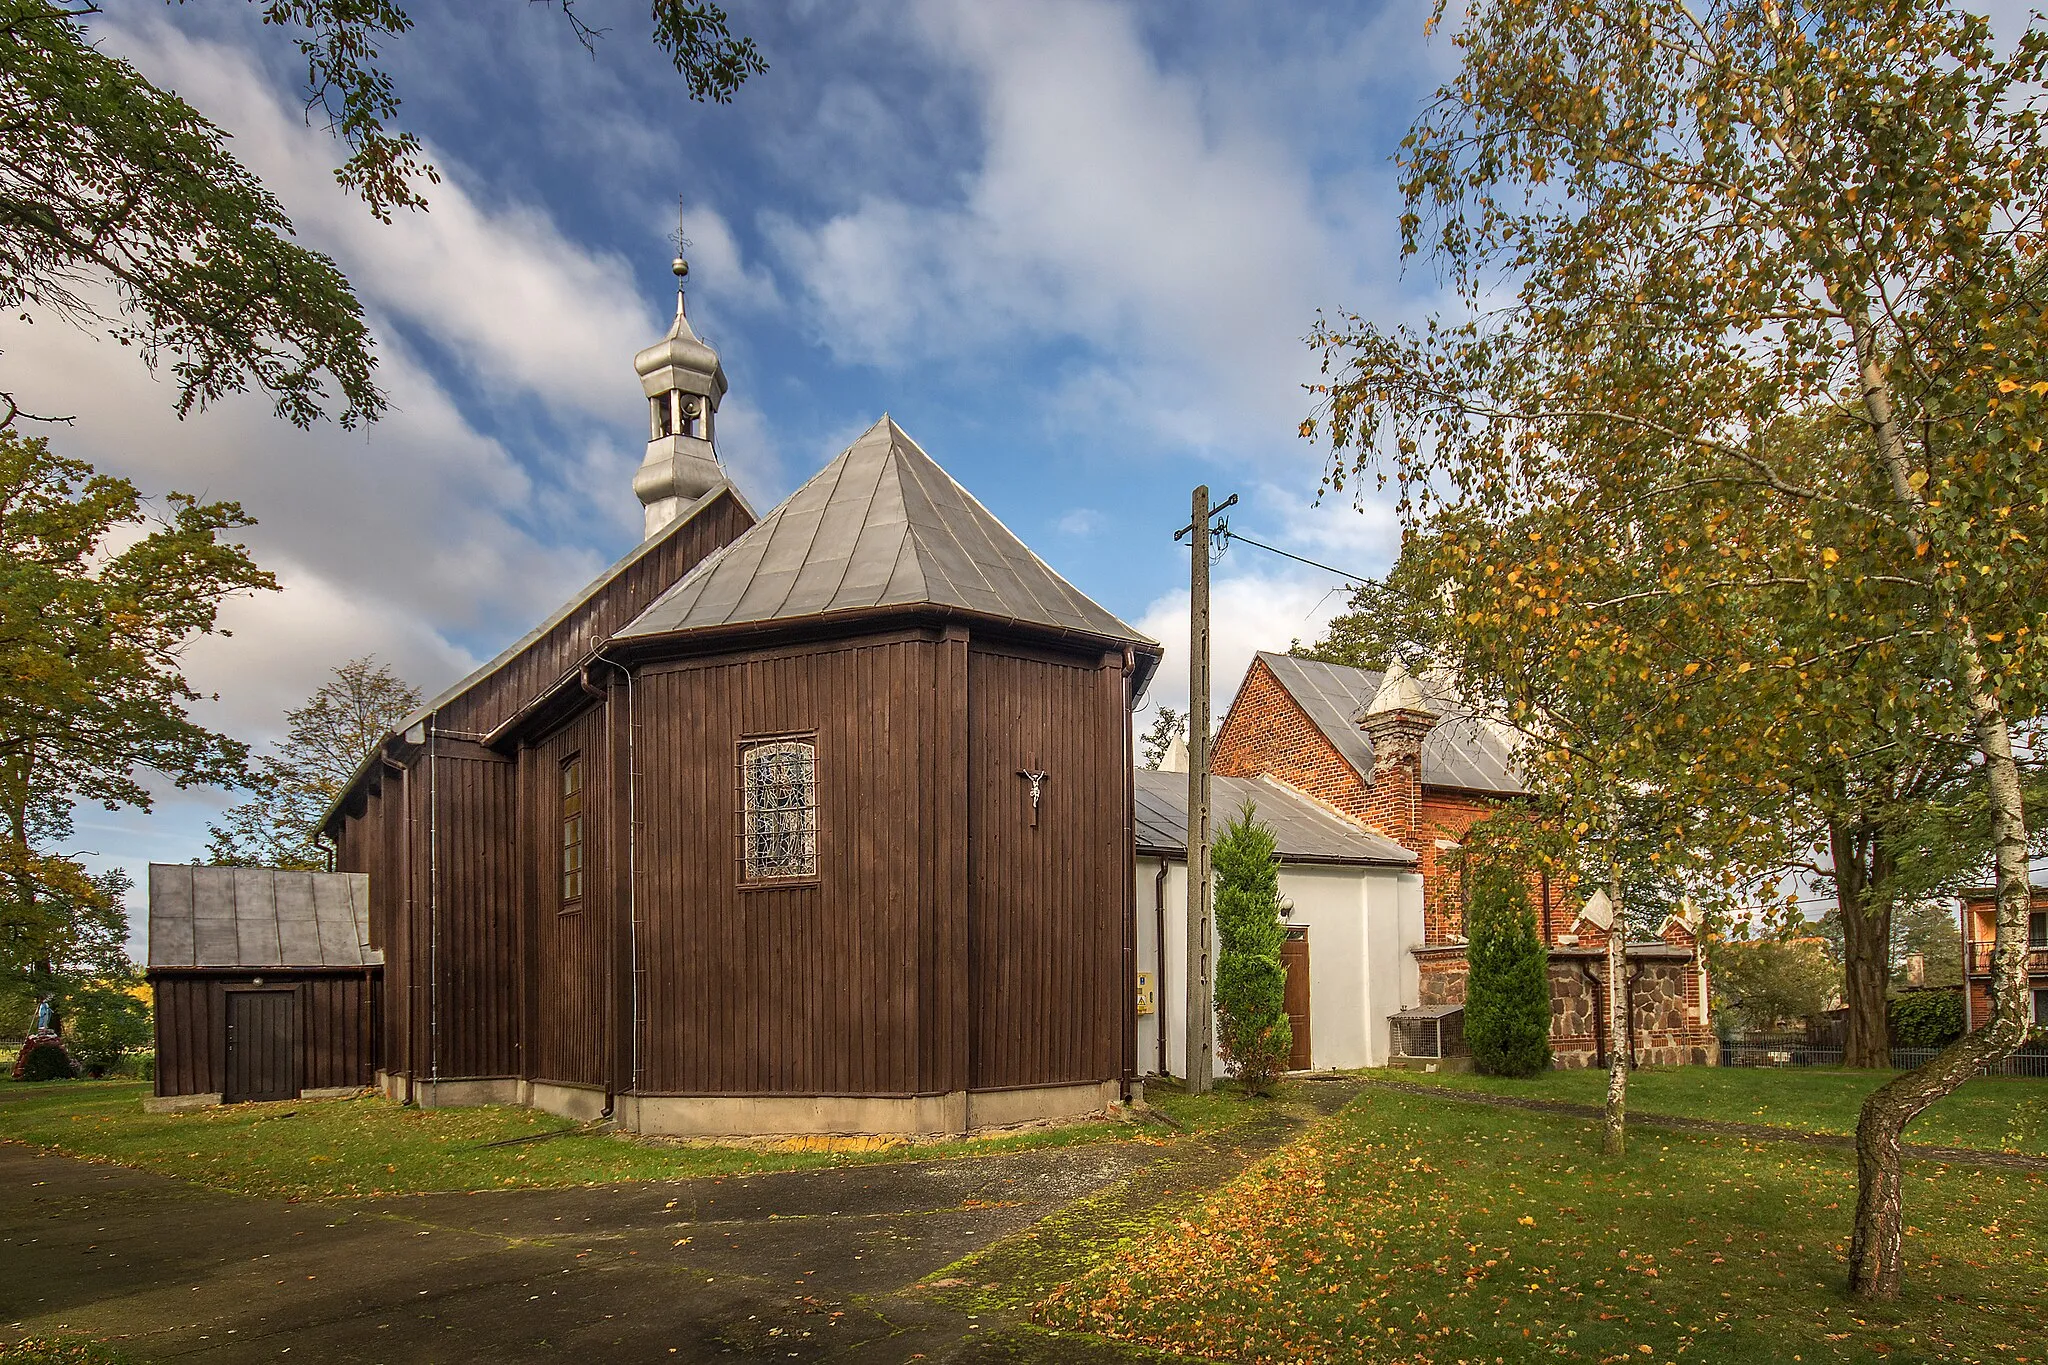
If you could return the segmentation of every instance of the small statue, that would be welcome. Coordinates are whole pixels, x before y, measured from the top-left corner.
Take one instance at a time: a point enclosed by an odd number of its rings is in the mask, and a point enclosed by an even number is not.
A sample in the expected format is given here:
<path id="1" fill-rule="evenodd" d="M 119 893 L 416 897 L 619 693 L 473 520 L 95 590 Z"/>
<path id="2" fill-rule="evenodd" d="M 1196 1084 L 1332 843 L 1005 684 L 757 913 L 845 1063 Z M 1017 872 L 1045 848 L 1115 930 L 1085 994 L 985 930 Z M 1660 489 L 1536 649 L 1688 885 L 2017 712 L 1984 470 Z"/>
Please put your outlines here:
<path id="1" fill-rule="evenodd" d="M 34 1033 L 39 1034 L 49 1034 L 54 1032 L 54 1012 L 52 998 L 45 997 L 38 1004 L 36 1015 Z"/>

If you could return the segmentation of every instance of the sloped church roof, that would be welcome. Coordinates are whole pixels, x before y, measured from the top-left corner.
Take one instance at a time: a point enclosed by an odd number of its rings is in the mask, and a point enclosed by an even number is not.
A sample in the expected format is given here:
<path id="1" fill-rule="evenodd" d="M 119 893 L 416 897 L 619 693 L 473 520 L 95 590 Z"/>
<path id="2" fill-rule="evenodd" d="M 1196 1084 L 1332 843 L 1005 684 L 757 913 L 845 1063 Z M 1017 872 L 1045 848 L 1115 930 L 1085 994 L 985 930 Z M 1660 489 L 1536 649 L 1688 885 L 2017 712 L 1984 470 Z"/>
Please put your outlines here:
<path id="1" fill-rule="evenodd" d="M 627 640 L 720 627 L 786 621 L 875 608 L 932 605 L 986 618 L 1134 644 L 1156 652 L 1157 645 L 1099 606 L 1048 567 L 886 416 L 742 536 L 687 574 L 614 637 Z"/>

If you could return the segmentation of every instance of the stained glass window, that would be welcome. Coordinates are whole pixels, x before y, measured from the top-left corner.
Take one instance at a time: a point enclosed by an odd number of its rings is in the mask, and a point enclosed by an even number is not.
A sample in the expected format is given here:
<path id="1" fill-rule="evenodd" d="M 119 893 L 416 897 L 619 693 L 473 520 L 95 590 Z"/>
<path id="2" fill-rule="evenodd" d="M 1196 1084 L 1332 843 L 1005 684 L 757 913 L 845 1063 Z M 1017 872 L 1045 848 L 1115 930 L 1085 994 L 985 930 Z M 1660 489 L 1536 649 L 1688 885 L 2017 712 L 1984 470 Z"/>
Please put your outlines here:
<path id="1" fill-rule="evenodd" d="M 560 788 L 561 872 L 561 898 L 564 908 L 576 908 L 582 898 L 584 878 L 584 837 L 585 831 L 583 783 L 580 756 L 573 756 L 562 764 Z"/>
<path id="2" fill-rule="evenodd" d="M 818 874 L 815 744 L 809 740 L 781 739 L 746 744 L 740 754 L 742 796 L 741 829 L 743 877 L 747 882 L 811 878 Z"/>

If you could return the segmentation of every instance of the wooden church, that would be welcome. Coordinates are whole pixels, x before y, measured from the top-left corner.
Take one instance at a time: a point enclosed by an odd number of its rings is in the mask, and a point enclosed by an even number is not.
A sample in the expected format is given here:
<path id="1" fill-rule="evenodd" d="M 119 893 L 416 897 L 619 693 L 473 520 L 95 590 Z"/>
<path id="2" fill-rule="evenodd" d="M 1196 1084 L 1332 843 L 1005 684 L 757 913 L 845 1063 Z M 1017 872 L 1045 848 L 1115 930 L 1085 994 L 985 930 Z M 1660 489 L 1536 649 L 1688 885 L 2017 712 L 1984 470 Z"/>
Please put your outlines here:
<path id="1" fill-rule="evenodd" d="M 515 1102 L 658 1134 L 940 1133 L 1097 1111 L 1127 1092 L 1134 1069 L 1131 713 L 1161 650 L 1055 574 L 886 416 L 777 507 L 759 516 L 726 478 L 716 451 L 716 416 L 728 384 L 717 354 L 692 331 L 680 295 L 673 328 L 637 357 L 652 429 L 633 487 L 645 508 L 646 539 L 531 633 L 410 717 L 363 765 L 325 821 L 340 871 L 368 874 L 371 946 L 384 954 L 376 1081 L 390 1095 L 428 1105 Z"/>

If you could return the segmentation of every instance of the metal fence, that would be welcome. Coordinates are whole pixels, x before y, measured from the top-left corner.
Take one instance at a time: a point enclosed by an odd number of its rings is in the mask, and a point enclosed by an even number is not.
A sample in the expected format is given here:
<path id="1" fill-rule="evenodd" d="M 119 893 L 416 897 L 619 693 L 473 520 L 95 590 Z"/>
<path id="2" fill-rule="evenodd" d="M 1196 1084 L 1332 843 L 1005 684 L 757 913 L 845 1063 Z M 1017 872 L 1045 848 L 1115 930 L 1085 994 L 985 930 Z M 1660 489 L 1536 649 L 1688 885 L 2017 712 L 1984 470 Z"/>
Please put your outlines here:
<path id="1" fill-rule="evenodd" d="M 1779 1038 L 1737 1038 L 1722 1041 L 1721 1065 L 1725 1067 L 1840 1067 L 1845 1053 L 1840 1047 L 1809 1047 L 1802 1034 Z M 2015 1052 L 1992 1067 L 1984 1068 L 1981 1074 L 2048 1079 L 2048 1050 L 2030 1046 Z M 1894 1069 L 1905 1070 L 1920 1067 L 1939 1054 L 1937 1048 L 1892 1048 L 1889 1061 Z"/>

